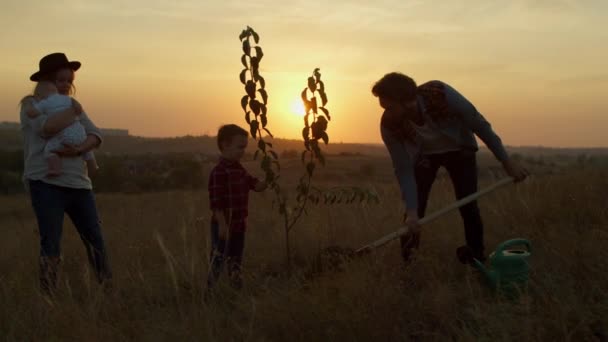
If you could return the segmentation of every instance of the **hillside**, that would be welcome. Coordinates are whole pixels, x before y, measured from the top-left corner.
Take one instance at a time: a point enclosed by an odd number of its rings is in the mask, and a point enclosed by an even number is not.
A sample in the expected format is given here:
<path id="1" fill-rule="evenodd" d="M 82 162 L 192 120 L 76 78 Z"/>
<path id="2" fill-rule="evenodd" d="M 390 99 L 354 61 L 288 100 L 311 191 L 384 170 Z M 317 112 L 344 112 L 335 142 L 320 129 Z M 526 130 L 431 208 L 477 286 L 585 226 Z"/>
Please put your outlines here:
<path id="1" fill-rule="evenodd" d="M 132 155 L 137 154 L 198 153 L 206 155 L 214 155 L 218 152 L 215 137 L 205 135 L 199 136 L 185 136 L 168 138 L 144 137 L 129 135 L 106 135 L 100 153 L 108 153 L 113 155 L 122 154 Z M 538 146 L 528 146 L 520 147 L 508 146 L 509 152 L 538 157 L 575 157 L 581 155 L 595 155 L 608 156 L 608 148 L 557 148 Z M 329 154 L 355 154 L 389 156 L 383 144 L 364 144 L 331 142 L 322 149 Z M 0 150 L 22 150 L 22 139 L 19 131 L 10 129 L 1 129 L 0 134 Z M 276 138 L 271 140 L 277 153 L 291 150 L 300 151 L 304 148 L 302 141 Z M 247 149 L 251 152 L 255 150 L 255 144 L 251 143 Z"/>

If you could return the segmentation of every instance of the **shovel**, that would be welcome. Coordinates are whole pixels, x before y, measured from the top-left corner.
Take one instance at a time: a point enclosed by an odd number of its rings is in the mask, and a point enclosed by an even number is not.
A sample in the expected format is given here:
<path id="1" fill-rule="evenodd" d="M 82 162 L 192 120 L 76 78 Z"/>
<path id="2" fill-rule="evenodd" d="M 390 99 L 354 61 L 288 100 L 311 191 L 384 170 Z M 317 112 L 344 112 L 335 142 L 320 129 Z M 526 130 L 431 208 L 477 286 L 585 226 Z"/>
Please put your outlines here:
<path id="1" fill-rule="evenodd" d="M 431 214 L 420 219 L 418 222 L 421 225 L 428 223 L 447 213 L 473 201 L 480 197 L 508 184 L 510 184 L 515 180 L 511 177 L 507 177 L 486 188 L 482 189 L 459 200 Z M 401 228 L 375 241 L 356 250 L 354 255 L 361 255 L 366 254 L 409 232 L 409 226 L 402 226 Z"/>

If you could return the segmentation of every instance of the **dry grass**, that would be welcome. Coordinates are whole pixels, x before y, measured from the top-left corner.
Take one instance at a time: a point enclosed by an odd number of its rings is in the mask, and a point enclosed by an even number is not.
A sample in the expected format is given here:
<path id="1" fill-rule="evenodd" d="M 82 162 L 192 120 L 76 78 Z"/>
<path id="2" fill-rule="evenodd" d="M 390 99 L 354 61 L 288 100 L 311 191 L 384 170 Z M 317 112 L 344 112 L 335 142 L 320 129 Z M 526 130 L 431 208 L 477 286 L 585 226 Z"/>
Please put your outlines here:
<path id="1" fill-rule="evenodd" d="M 478 275 L 455 259 L 455 248 L 463 243 L 463 231 L 458 213 L 452 213 L 425 227 L 422 248 L 413 264 L 404 269 L 400 261 L 396 242 L 369 257 L 349 263 L 342 272 L 326 273 L 311 279 L 304 276 L 319 251 L 330 244 L 356 248 L 396 228 L 401 211 L 396 187 L 385 164 L 381 164 L 372 176 L 357 178 L 360 166 L 326 172 L 346 183 L 358 180 L 376 188 L 383 200 L 382 205 L 317 207 L 299 223 L 294 235 L 296 274 L 286 277 L 283 266 L 283 239 L 281 221 L 270 206 L 272 194 L 253 194 L 250 225 L 245 254 L 246 287 L 238 294 L 223 286 L 218 299 L 206 305 L 200 301 L 208 251 L 206 192 L 173 192 L 146 194 L 100 194 L 98 200 L 114 272 L 114 292 L 107 294 L 96 286 L 86 266 L 83 248 L 71 224 L 66 224 L 63 243 L 64 259 L 60 293 L 54 302 L 45 301 L 37 292 L 37 232 L 27 197 L 0 197 L 0 225 L 3 235 L 0 245 L 0 336 L 9 341 L 52 340 L 120 341 L 124 340 L 295 341 L 340 340 L 366 341 L 373 340 L 597 340 L 607 333 L 608 295 L 608 211 L 607 206 L 608 170 L 579 169 L 536 178 L 516 187 L 504 188 L 480 200 L 486 228 L 486 241 L 489 251 L 502 241 L 514 237 L 528 237 L 533 243 L 532 270 L 529 292 L 514 302 L 495 297 L 483 285 Z M 439 180 L 434 186 L 430 211 L 452 201 L 451 185 L 445 180 Z"/>

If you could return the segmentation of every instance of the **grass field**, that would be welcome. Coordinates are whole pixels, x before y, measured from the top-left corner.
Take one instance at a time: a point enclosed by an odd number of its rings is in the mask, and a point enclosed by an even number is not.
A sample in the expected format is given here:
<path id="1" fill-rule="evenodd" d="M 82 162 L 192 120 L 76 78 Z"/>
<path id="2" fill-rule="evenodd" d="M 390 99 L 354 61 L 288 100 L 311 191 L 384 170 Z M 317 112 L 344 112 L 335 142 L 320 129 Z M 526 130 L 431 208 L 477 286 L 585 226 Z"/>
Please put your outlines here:
<path id="1" fill-rule="evenodd" d="M 380 194 L 381 204 L 357 205 L 312 206 L 292 235 L 295 271 L 288 277 L 284 265 L 284 245 L 281 219 L 271 207 L 272 193 L 252 194 L 244 265 L 245 287 L 238 293 L 223 285 L 216 300 L 204 305 L 201 299 L 207 268 L 209 217 L 206 192 L 170 192 L 139 194 L 98 194 L 97 199 L 114 273 L 113 292 L 106 293 L 96 286 L 86 264 L 82 244 L 67 218 L 63 242 L 63 266 L 59 294 L 53 302 L 43 299 L 37 289 L 37 268 L 38 238 L 33 214 L 26 196 L 0 197 L 0 251 L 0 335 L 3 340 L 160 341 L 196 340 L 205 341 L 316 341 L 453 340 L 594 341 L 608 338 L 608 183 L 608 169 L 597 167 L 562 167 L 547 173 L 539 173 L 520 185 L 505 187 L 479 200 L 486 228 L 486 244 L 489 252 L 505 239 L 524 237 L 532 240 L 531 278 L 528 292 L 515 301 L 500 299 L 487 290 L 478 274 L 455 259 L 455 248 L 465 243 L 460 217 L 455 211 L 424 227 L 422 246 L 413 263 L 402 266 L 396 241 L 367 257 L 350 262 L 340 270 L 307 276 L 321 250 L 329 245 L 357 248 L 397 228 L 402 210 L 395 181 L 388 160 L 354 157 L 333 159 L 318 175 L 321 184 L 371 186 Z M 448 178 L 437 179 L 432 192 L 429 212 L 453 201 L 453 192 Z M 284 171 L 288 183 L 296 179 L 301 169 L 296 160 Z M 488 171 L 482 172 L 481 187 L 493 183 Z M 257 171 L 257 166 L 248 163 L 249 170 Z"/>

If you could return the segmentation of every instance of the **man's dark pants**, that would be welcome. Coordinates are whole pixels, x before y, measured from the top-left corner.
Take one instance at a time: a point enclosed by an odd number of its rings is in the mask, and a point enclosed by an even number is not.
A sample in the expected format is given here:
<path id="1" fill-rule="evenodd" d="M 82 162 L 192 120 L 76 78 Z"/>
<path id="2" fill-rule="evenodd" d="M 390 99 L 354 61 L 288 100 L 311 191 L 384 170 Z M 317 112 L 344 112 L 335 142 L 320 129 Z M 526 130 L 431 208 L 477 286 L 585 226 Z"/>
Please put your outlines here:
<path id="1" fill-rule="evenodd" d="M 457 200 L 477 192 L 478 171 L 475 152 L 468 150 L 460 150 L 436 154 L 422 155 L 416 163 L 415 174 L 418 192 L 418 218 L 424 217 L 430 192 L 439 168 L 443 166 L 447 171 L 452 182 Z M 473 251 L 473 256 L 484 261 L 483 224 L 477 202 L 473 201 L 461 207 L 460 212 L 464 225 L 467 246 Z M 404 259 L 408 259 L 412 248 L 418 248 L 420 238 L 419 234 L 410 234 L 401 238 L 402 252 Z"/>

